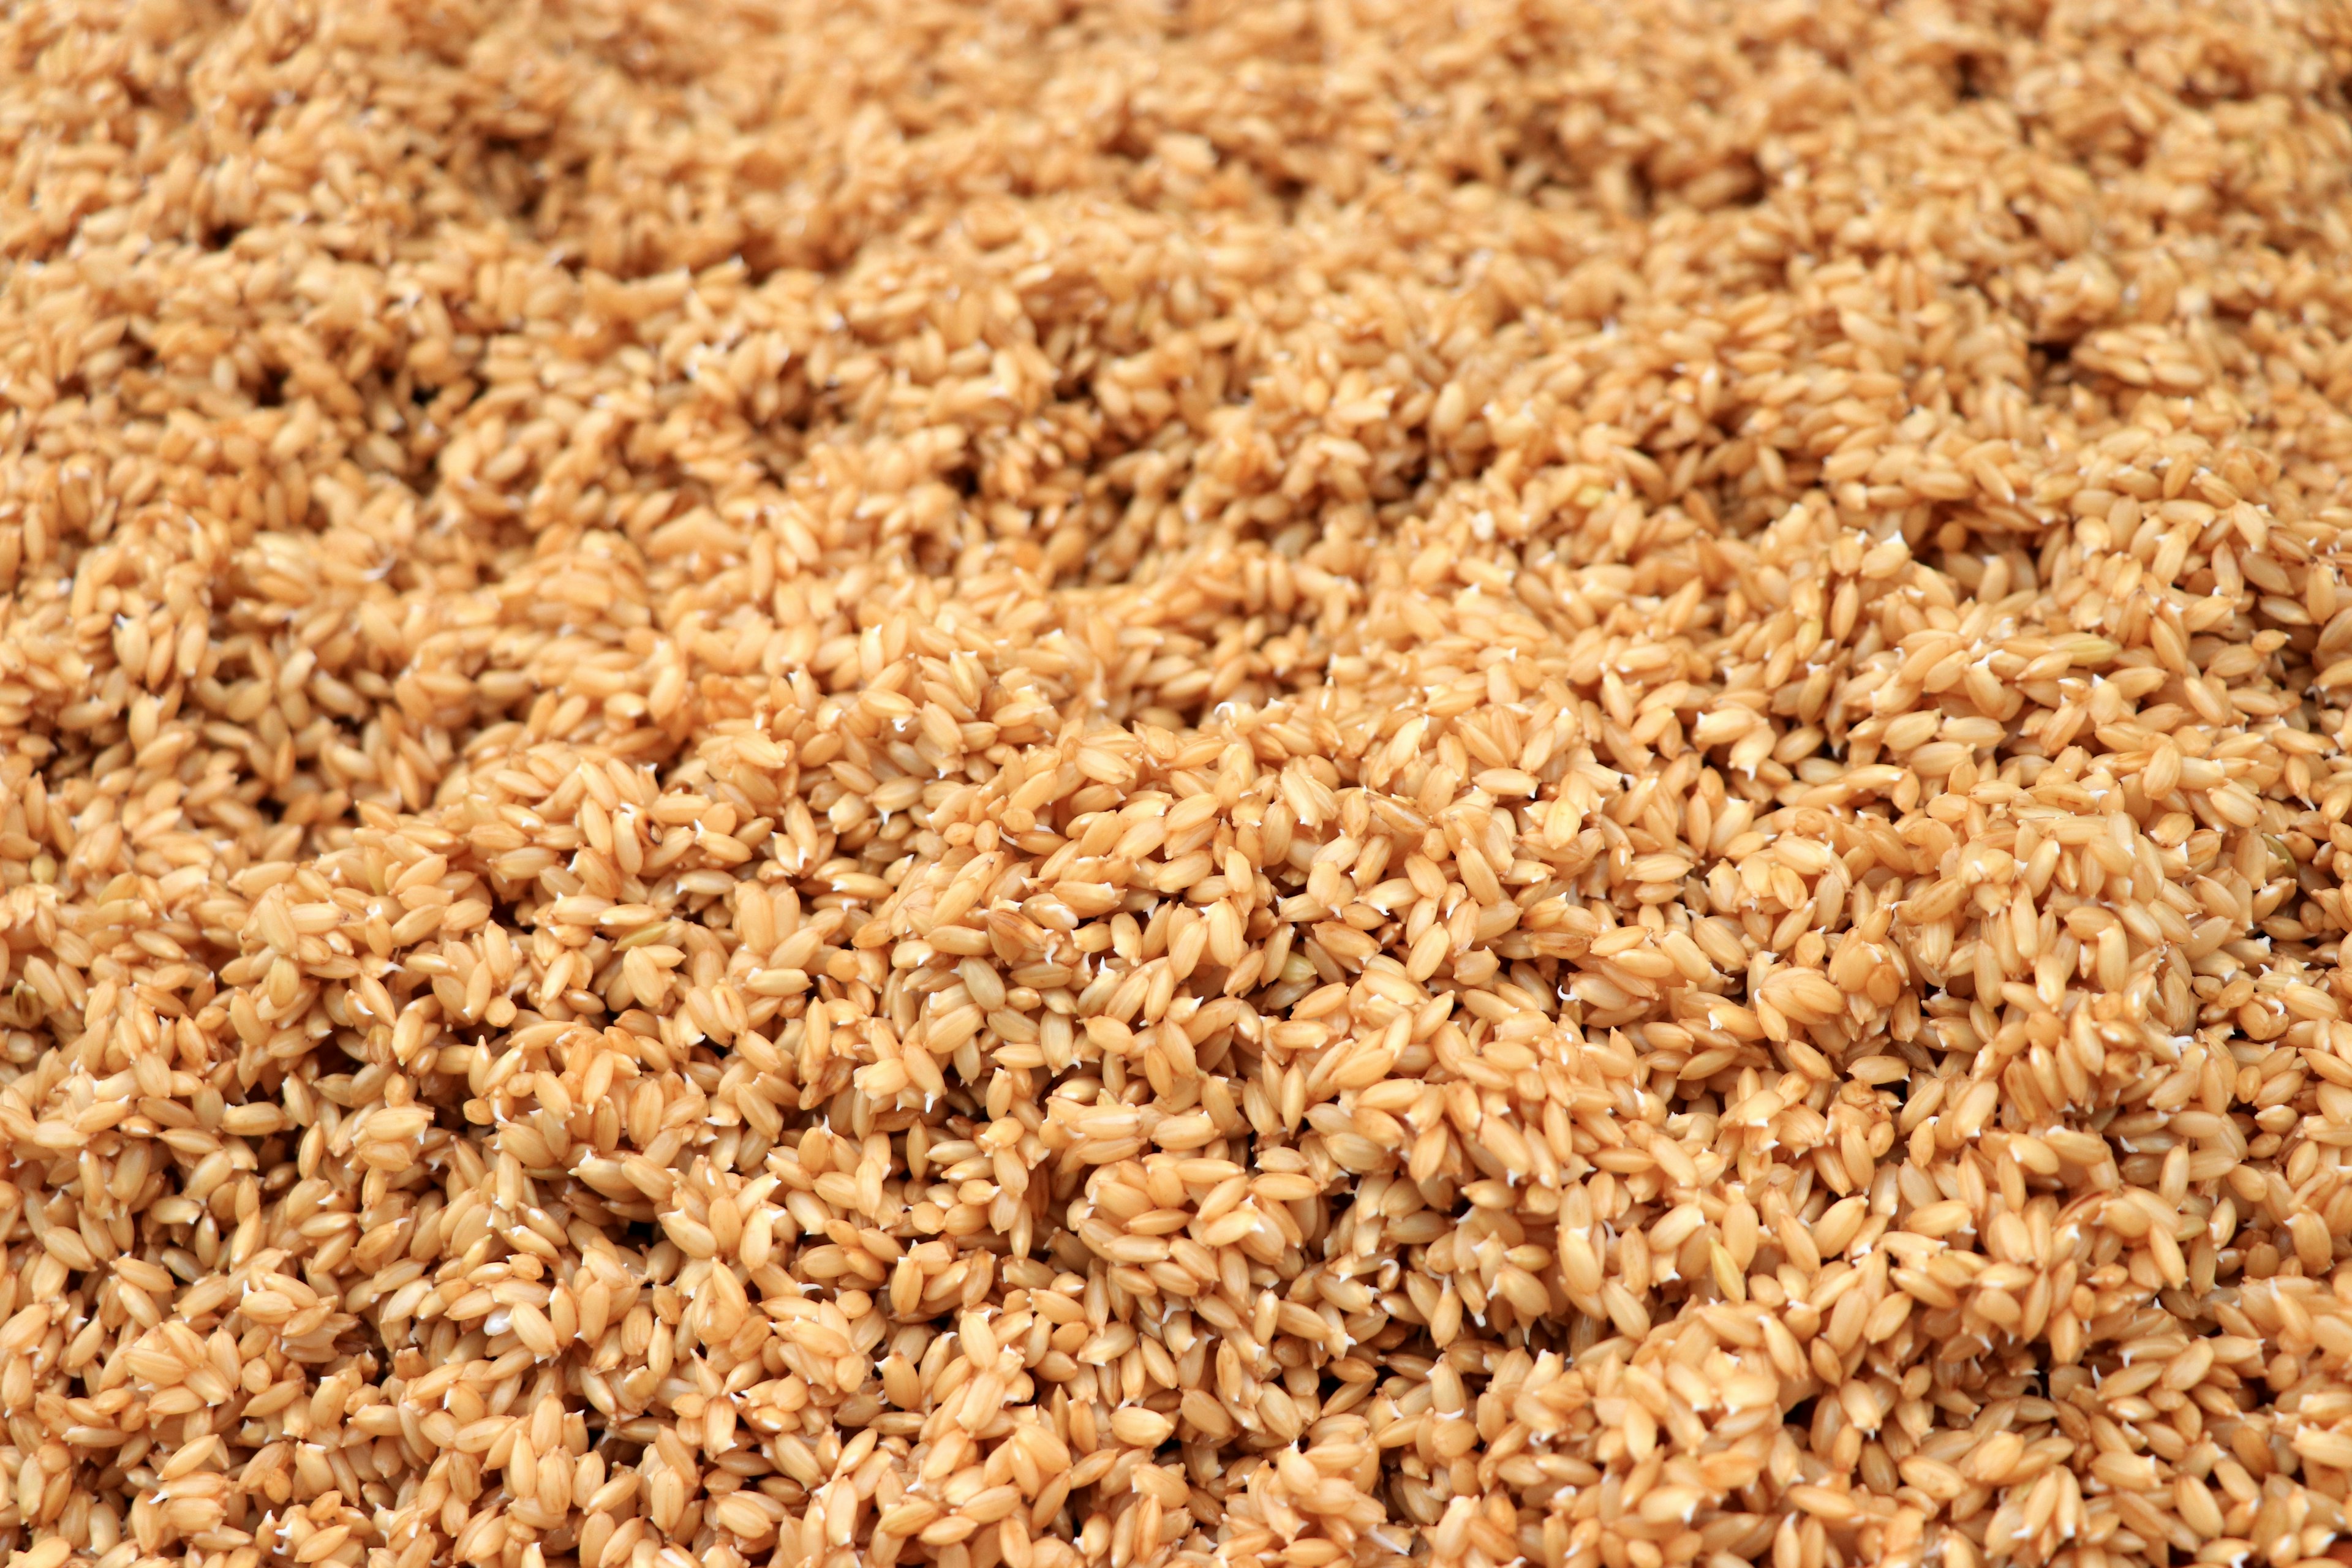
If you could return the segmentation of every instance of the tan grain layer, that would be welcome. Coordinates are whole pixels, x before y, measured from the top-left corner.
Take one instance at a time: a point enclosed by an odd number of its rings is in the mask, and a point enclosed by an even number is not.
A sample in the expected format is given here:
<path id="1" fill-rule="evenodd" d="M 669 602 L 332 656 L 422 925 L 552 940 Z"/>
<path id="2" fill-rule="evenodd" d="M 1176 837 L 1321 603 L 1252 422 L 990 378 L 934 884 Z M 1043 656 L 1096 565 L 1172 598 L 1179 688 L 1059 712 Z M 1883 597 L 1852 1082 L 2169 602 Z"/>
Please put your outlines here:
<path id="1" fill-rule="evenodd" d="M 1081 5 L 1030 0 L 23 0 L 0 13 L 0 1539 L 9 1568 L 1894 1568 L 2352 1562 L 2352 974 L 2345 970 L 2352 684 L 2352 13 L 2322 0 L 1207 0 Z"/>

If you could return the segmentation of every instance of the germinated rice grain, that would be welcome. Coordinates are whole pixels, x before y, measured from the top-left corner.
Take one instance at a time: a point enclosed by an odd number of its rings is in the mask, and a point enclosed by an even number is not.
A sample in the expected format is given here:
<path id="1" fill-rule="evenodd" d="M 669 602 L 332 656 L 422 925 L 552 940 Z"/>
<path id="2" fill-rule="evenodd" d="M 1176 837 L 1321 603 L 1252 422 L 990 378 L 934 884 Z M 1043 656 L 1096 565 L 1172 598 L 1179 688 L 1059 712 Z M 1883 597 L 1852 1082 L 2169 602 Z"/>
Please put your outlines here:
<path id="1" fill-rule="evenodd" d="M 37 0 L 0 16 L 0 1534 L 12 1568 L 1055 1568 L 1423 1561 L 1444 1567 L 2340 1562 L 2352 1466 L 2352 973 L 2346 971 L 2352 519 L 2352 21 L 2320 0 L 1629 0 L 811 4 L 811 0 Z"/>

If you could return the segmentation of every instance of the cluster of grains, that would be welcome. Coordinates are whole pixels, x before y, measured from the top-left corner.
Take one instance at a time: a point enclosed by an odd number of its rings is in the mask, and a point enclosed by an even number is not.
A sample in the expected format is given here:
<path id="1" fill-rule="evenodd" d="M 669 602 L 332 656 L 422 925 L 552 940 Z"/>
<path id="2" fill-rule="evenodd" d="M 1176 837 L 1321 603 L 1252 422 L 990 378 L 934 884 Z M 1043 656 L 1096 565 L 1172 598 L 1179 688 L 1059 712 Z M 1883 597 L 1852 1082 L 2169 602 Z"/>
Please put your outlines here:
<path id="1" fill-rule="evenodd" d="M 2265 1564 L 2340 1560 L 2352 1462 L 2352 760 L 2351 13 L 2317 0 L 23 0 L 0 19 L 0 1536 L 10 1567 L 1200 1568 Z"/>

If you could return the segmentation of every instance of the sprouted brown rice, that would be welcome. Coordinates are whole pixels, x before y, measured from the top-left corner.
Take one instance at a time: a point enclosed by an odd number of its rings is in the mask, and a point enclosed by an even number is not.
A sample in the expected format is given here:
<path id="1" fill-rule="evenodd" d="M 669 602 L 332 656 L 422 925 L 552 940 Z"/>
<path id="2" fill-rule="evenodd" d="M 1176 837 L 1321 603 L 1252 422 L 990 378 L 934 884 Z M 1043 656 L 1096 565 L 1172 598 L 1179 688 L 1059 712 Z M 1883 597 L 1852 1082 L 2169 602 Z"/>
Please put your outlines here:
<path id="1" fill-rule="evenodd" d="M 2352 13 L 2324 0 L 23 0 L 0 17 L 0 1533 L 10 1567 L 1195 1568 L 2268 1564 L 2352 1560 L 2352 980 L 2345 958 L 2352 686 Z"/>

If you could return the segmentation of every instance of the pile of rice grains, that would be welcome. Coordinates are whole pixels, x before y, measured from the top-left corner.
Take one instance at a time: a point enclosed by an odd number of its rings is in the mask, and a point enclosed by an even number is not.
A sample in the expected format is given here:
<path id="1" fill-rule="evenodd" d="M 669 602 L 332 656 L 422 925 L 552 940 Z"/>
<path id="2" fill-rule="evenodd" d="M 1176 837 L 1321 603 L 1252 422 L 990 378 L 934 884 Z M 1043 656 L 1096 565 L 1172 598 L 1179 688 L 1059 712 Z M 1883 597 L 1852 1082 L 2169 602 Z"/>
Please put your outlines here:
<path id="1" fill-rule="evenodd" d="M 2352 14 L 2319 0 L 26 0 L 0 19 L 0 1536 L 10 1567 L 1192 1568 L 2265 1564 L 2343 1561 L 2352 1453 Z"/>

